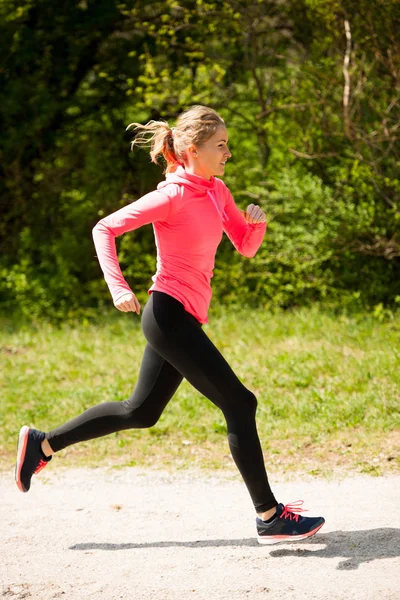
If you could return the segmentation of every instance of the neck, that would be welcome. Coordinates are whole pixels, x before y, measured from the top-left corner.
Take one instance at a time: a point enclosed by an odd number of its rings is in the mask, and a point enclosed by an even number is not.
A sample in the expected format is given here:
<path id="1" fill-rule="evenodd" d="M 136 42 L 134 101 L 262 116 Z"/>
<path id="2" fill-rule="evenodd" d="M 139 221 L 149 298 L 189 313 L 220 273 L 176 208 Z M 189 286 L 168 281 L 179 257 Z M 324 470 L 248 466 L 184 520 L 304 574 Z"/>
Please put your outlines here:
<path id="1" fill-rule="evenodd" d="M 190 174 L 193 175 L 200 177 L 209 181 L 210 181 L 212 176 L 211 175 L 207 175 L 202 172 L 198 169 L 197 170 L 195 165 L 193 165 L 185 164 L 185 171 Z"/>

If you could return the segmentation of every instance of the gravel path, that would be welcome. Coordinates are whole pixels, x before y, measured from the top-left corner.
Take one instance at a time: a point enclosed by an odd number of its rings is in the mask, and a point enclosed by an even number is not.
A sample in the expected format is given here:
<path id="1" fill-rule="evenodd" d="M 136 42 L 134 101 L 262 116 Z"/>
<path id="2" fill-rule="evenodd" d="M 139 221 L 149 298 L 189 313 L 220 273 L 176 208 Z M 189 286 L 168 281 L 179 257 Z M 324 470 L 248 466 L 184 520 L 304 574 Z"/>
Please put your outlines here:
<path id="1" fill-rule="evenodd" d="M 22 495 L 15 486 L 12 473 L 1 473 L 0 597 L 9 600 L 31 599 L 100 600 L 284 600 L 400 600 L 400 476 L 380 478 L 356 477 L 333 481 L 316 479 L 281 481 L 273 486 L 278 499 L 287 502 L 303 498 L 312 515 L 324 514 L 327 522 L 318 535 L 306 543 L 259 546 L 256 541 L 252 507 L 243 484 L 236 476 L 212 475 L 186 471 L 173 475 L 163 472 L 145 472 L 135 468 L 125 469 L 64 470 L 59 473 L 52 465 L 34 479 L 31 491 Z"/>

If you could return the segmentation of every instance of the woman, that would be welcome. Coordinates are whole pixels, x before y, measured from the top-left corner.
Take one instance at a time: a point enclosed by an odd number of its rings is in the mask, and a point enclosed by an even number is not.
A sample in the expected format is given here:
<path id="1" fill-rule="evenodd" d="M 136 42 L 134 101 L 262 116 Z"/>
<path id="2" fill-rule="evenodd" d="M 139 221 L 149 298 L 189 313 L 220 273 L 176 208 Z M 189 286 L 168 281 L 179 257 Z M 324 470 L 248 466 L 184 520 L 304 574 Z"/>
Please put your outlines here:
<path id="1" fill-rule="evenodd" d="M 132 124 L 139 133 L 131 144 L 145 144 L 151 142 L 151 157 L 154 163 L 161 154 L 167 163 L 166 178 L 154 191 L 103 219 L 94 227 L 93 234 L 97 255 L 116 308 L 123 312 L 140 312 L 140 304 L 121 273 L 116 252 L 115 237 L 149 223 L 153 224 L 157 248 L 157 268 L 142 319 L 142 326 L 147 342 L 137 384 L 130 398 L 122 402 L 106 402 L 89 409 L 82 414 L 47 434 L 25 426 L 20 430 L 16 469 L 16 482 L 22 492 L 29 491 L 32 474 L 39 472 L 49 461 L 52 454 L 72 444 L 126 429 L 151 427 L 157 422 L 184 377 L 222 411 L 226 420 L 230 450 L 249 492 L 257 513 L 256 522 L 259 543 L 267 544 L 310 537 L 322 527 L 325 519 L 300 516 L 302 501 L 286 506 L 277 502 L 271 490 L 266 473 L 255 420 L 257 402 L 254 394 L 243 385 L 202 329 L 202 324 L 206 323 L 211 296 L 210 280 L 212 276 L 216 251 L 224 231 L 239 252 L 248 257 L 253 257 L 262 242 L 266 228 L 265 213 L 252 203 L 244 214 L 238 209 L 227 187 L 217 176 L 223 176 L 226 162 L 231 156 L 228 146 L 228 133 L 223 119 L 211 108 L 194 106 L 179 117 L 175 128 L 171 129 L 167 123 L 151 121 L 146 125 Z"/>

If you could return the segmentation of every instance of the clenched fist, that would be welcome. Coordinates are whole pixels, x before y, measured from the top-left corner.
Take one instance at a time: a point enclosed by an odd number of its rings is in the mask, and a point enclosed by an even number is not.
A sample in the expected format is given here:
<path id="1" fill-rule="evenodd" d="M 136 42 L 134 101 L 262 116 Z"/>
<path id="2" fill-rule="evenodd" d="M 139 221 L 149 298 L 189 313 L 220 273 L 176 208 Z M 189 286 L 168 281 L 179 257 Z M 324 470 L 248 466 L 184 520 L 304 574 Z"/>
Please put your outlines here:
<path id="1" fill-rule="evenodd" d="M 259 206 L 252 204 L 247 207 L 246 211 L 242 211 L 244 217 L 247 223 L 261 223 L 266 221 L 266 215 Z"/>
<path id="2" fill-rule="evenodd" d="M 122 312 L 136 312 L 139 316 L 140 312 L 140 304 L 136 297 L 133 293 L 126 293 L 114 303 L 115 307 Z"/>

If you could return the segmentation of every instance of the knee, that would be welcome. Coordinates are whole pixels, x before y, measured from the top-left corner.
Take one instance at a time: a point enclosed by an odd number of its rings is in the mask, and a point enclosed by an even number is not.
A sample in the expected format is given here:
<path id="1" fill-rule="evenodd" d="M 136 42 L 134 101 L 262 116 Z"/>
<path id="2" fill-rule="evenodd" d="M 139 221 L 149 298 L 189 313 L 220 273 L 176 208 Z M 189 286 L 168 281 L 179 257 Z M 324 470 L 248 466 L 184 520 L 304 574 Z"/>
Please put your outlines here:
<path id="1" fill-rule="evenodd" d="M 135 414 L 134 421 L 134 425 L 132 425 L 136 428 L 149 428 L 155 426 L 159 419 L 159 416 L 144 414 L 140 414 L 139 417 Z"/>
<path id="2" fill-rule="evenodd" d="M 141 407 L 133 407 L 129 406 L 129 402 L 125 404 L 126 414 L 126 418 L 129 424 L 129 427 L 134 428 L 142 429 L 149 428 L 155 425 L 158 421 L 160 417 L 159 413 L 150 412 L 146 410 Z"/>
<path id="3" fill-rule="evenodd" d="M 246 390 L 246 394 L 244 394 L 243 403 L 243 409 L 245 413 L 248 417 L 255 417 L 258 403 L 255 394 L 249 390 Z"/>
<path id="4" fill-rule="evenodd" d="M 232 405 L 230 405 L 230 410 L 231 416 L 237 424 L 242 423 L 247 423 L 255 420 L 256 411 L 257 407 L 257 399 L 254 393 L 249 390 L 244 388 L 238 396 L 236 396 L 236 402 Z"/>

